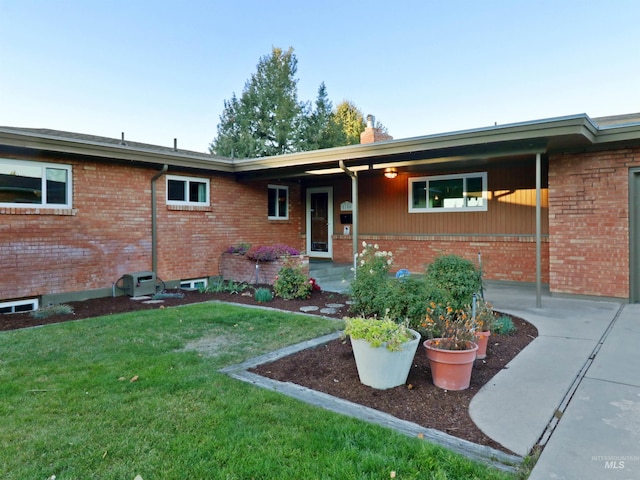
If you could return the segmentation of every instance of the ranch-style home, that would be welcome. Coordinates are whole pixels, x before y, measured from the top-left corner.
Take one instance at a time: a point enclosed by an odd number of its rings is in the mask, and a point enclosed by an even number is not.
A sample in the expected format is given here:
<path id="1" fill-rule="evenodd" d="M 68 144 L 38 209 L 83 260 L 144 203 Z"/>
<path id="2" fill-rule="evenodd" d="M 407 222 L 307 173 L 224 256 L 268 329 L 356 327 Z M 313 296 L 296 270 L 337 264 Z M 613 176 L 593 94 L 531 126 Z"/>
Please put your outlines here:
<path id="1" fill-rule="evenodd" d="M 144 281 L 136 272 L 150 272 L 170 285 L 196 285 L 218 276 L 221 253 L 230 245 L 247 242 L 255 246 L 284 243 L 305 252 L 310 258 L 350 264 L 362 240 L 394 253 L 395 267 L 419 272 L 438 254 L 456 253 L 476 262 L 480 252 L 484 279 L 547 285 L 552 295 L 593 297 L 624 302 L 640 302 L 640 114 L 594 119 L 579 115 L 396 140 L 375 130 L 371 119 L 359 145 L 264 158 L 236 160 L 178 149 L 132 142 L 125 138 L 115 139 L 50 130 L 0 127 L 0 312 L 25 311 L 41 305 L 114 294 L 117 280 Z"/>

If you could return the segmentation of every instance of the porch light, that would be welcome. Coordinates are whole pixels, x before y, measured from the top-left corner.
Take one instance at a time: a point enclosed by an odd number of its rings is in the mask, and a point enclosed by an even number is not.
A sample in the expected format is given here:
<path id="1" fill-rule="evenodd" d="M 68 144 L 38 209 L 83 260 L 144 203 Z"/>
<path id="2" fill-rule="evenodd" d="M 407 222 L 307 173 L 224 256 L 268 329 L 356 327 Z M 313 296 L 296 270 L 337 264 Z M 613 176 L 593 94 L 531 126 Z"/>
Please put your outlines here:
<path id="1" fill-rule="evenodd" d="M 397 169 L 394 167 L 388 167 L 390 168 L 385 168 L 384 173 L 384 175 L 386 178 L 393 179 L 397 177 L 398 173 Z"/>

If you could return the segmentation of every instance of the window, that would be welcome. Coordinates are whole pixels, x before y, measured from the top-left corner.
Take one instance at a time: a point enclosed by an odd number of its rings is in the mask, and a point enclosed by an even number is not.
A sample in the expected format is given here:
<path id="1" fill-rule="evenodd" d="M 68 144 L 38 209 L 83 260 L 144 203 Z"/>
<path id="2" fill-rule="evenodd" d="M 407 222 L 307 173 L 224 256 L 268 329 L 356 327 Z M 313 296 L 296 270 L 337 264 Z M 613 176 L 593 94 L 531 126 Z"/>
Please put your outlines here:
<path id="1" fill-rule="evenodd" d="M 424 212 L 483 211 L 487 211 L 487 174 L 485 172 L 467 174 L 409 178 L 409 212 L 415 213 Z"/>
<path id="2" fill-rule="evenodd" d="M 16 160 L 0 159 L 0 204 L 4 206 L 27 207 L 35 205 L 48 208 L 70 208 L 72 203 L 71 166 L 65 165 Z"/>
<path id="3" fill-rule="evenodd" d="M 284 186 L 268 185 L 268 219 L 287 220 L 288 218 L 288 187 Z"/>
<path id="4" fill-rule="evenodd" d="M 198 278 L 200 279 L 184 280 L 180 281 L 180 289 L 190 289 L 197 290 L 206 289 L 208 285 L 208 280 L 205 278 Z"/>
<path id="5" fill-rule="evenodd" d="M 33 311 L 38 309 L 39 303 L 37 299 L 27 299 L 29 300 L 9 301 L 0 303 L 0 314 L 15 313 L 19 313 L 24 312 Z"/>
<path id="6" fill-rule="evenodd" d="M 167 205 L 190 205 L 209 206 L 209 179 L 187 177 L 167 175 Z"/>

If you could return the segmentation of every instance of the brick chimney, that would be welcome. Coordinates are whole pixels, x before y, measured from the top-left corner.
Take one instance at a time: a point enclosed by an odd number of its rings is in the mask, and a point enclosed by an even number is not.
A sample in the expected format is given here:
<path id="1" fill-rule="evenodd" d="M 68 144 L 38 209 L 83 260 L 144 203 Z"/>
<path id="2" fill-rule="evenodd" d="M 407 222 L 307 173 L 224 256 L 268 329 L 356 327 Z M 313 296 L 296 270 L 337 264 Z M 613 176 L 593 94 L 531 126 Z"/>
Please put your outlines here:
<path id="1" fill-rule="evenodd" d="M 366 116 L 367 122 L 365 130 L 360 134 L 360 144 L 366 144 L 373 143 L 388 140 L 393 140 L 393 137 L 386 133 L 379 131 L 381 130 L 375 127 L 375 117 L 370 114 Z"/>

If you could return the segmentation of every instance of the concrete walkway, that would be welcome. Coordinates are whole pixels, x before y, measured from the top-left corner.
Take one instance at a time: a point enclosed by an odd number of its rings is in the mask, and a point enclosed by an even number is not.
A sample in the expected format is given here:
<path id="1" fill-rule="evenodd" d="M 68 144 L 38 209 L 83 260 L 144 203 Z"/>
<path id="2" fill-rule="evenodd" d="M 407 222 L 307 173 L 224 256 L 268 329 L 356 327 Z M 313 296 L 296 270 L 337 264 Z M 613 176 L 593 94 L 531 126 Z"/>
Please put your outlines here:
<path id="1" fill-rule="evenodd" d="M 545 293 L 540 310 L 535 307 L 535 291 L 532 287 L 489 284 L 485 293 L 496 309 L 526 319 L 538 328 L 539 336 L 502 371 L 475 396 L 470 406 L 470 413 L 479 428 L 502 445 L 523 456 L 529 454 L 535 447 L 542 448 L 542 453 L 529 479 L 640 479 L 640 347 L 640 304 L 626 305 L 610 302 L 553 298 Z"/>

